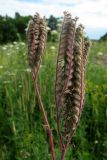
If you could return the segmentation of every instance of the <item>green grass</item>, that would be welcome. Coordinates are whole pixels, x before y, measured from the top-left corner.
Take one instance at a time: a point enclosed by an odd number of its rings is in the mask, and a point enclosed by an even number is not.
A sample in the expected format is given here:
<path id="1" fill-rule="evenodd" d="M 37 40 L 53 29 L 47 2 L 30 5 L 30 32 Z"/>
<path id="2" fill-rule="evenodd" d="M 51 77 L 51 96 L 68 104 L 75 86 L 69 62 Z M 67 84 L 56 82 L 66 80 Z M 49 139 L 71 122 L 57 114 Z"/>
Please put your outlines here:
<path id="1" fill-rule="evenodd" d="M 51 160 L 51 153 L 49 145 L 48 135 L 45 131 L 44 121 L 41 115 L 41 110 L 40 110 L 38 101 L 36 96 L 35 96 L 33 84 L 31 76 L 31 72 L 28 64 L 27 55 L 27 48 L 24 43 L 20 42 L 20 43 L 9 44 L 0 46 L 0 154 L 1 160 Z M 71 143 L 72 143 L 71 147 L 68 152 L 66 156 L 66 160 L 74 160 L 72 159 L 81 160 L 107 160 L 107 152 L 106 154 L 107 146 L 107 105 L 107 44 L 104 42 L 93 42 L 91 48 L 88 62 L 87 66 L 86 87 L 86 97 L 84 110 L 81 119 L 80 123 Z M 57 43 L 48 43 L 45 51 L 40 69 L 38 80 L 39 87 L 43 102 L 46 109 L 53 132 L 54 139 L 55 143 L 55 151 L 58 159 L 59 155 L 58 140 L 56 128 L 56 114 L 54 93 L 55 69 L 56 63 Z"/>

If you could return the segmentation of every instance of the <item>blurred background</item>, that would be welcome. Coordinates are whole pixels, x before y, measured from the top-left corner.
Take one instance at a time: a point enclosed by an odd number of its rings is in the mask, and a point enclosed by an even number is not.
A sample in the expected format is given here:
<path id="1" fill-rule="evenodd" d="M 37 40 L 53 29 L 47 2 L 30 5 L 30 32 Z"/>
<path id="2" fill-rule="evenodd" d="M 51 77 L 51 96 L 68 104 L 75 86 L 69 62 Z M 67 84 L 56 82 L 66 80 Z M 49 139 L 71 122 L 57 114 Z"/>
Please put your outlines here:
<path id="1" fill-rule="evenodd" d="M 39 87 L 43 102 L 46 109 L 53 132 L 55 144 L 55 150 L 58 160 L 60 154 L 58 146 L 58 138 L 56 128 L 56 113 L 54 95 L 55 68 L 59 37 L 63 18 L 63 13 L 65 10 L 70 11 L 73 17 L 77 16 L 80 18 L 78 23 L 82 23 L 85 27 L 86 36 L 88 36 L 91 41 L 91 46 L 87 65 L 86 82 L 85 104 L 80 123 L 74 136 L 67 154 L 65 160 L 107 160 L 107 23 L 106 19 L 107 15 L 107 0 L 101 0 L 58 0 L 51 1 L 47 0 L 7 0 L 9 1 L 0 0 L 0 160 L 51 160 L 51 153 L 48 141 L 48 136 L 45 132 L 45 128 L 44 123 L 39 106 L 39 104 L 34 92 L 33 82 L 31 76 L 31 71 L 28 64 L 27 53 L 26 34 L 26 30 L 28 22 L 37 11 L 43 16 L 46 16 L 48 37 L 47 35 L 47 44 L 40 69 L 38 80 Z"/>

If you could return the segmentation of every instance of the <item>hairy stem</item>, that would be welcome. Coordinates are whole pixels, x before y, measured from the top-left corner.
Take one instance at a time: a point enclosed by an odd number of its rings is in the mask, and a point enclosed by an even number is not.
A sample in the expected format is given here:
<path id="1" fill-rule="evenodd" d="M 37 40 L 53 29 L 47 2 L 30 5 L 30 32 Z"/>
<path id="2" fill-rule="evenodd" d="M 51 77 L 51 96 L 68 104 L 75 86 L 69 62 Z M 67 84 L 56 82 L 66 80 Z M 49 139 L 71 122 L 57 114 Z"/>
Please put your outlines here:
<path id="1" fill-rule="evenodd" d="M 46 128 L 49 134 L 50 145 L 52 154 L 52 160 L 56 160 L 55 155 L 54 149 L 54 145 L 53 140 L 52 133 L 47 117 L 46 112 L 43 105 L 39 91 L 36 79 L 35 78 L 35 74 L 36 73 L 32 72 L 32 79 L 33 77 L 35 91 L 37 95 L 39 101 L 43 116 L 46 126 Z"/>

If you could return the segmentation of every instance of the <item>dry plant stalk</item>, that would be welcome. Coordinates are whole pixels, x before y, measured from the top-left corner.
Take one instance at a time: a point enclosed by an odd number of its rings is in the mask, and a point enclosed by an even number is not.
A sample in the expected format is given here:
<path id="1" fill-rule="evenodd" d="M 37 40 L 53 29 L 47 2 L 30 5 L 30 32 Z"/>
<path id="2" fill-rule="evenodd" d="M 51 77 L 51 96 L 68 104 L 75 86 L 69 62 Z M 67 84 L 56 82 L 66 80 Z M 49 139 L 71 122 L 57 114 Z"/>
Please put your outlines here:
<path id="1" fill-rule="evenodd" d="M 83 107 L 85 82 L 84 80 L 87 55 L 89 47 L 89 41 L 84 39 L 84 34 L 83 29 L 85 28 L 81 25 L 77 26 L 76 25 L 77 18 L 73 19 L 69 12 L 65 12 L 64 14 L 64 18 L 60 39 L 58 54 L 57 60 L 56 73 L 56 86 L 55 84 L 56 98 L 57 118 L 57 125 L 60 141 L 62 152 L 61 160 L 63 160 L 66 149 L 70 142 L 78 124 Z"/>
<path id="2" fill-rule="evenodd" d="M 47 131 L 49 135 L 51 149 L 52 155 L 52 159 L 55 160 L 54 145 L 52 136 L 52 132 L 48 121 L 47 117 L 42 101 L 39 91 L 37 83 L 37 73 L 38 73 L 41 61 L 41 60 L 45 46 L 47 34 L 46 27 L 46 23 L 45 18 L 41 18 L 39 14 L 37 12 L 36 14 L 29 23 L 27 32 L 28 48 L 29 65 L 30 65 L 32 73 L 32 76 L 34 83 L 35 90 L 39 101 L 43 116 L 46 126 Z"/>

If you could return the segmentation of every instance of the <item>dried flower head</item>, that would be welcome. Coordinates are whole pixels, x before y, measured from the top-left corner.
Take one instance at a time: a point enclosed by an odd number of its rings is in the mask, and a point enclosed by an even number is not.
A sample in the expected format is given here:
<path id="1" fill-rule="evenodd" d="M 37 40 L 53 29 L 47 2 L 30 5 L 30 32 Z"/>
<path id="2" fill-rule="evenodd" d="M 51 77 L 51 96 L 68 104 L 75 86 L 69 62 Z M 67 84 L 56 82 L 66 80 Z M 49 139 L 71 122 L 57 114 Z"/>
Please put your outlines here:
<path id="1" fill-rule="evenodd" d="M 56 97 L 57 117 L 58 130 L 60 137 L 61 143 L 65 146 L 67 146 L 71 140 L 73 134 L 76 129 L 78 123 L 80 118 L 81 112 L 83 107 L 84 87 L 84 75 L 87 56 L 89 46 L 89 42 L 84 40 L 84 31 L 83 33 L 84 27 L 80 25 L 76 27 L 76 24 L 77 18 L 73 19 L 69 13 L 65 11 L 64 16 L 64 21 L 62 26 L 62 30 L 60 38 L 60 42 L 59 47 L 57 60 L 56 75 L 56 88 L 55 86 L 56 93 Z"/>
<path id="2" fill-rule="evenodd" d="M 41 18 L 39 14 L 37 12 L 34 17 L 33 17 L 31 21 L 29 21 L 27 32 L 28 49 L 29 63 L 31 67 L 33 70 L 34 72 L 35 70 L 35 74 L 36 76 L 39 69 L 40 64 L 42 55 L 45 47 L 46 40 L 47 34 L 46 27 L 46 23 L 45 18 Z"/>

